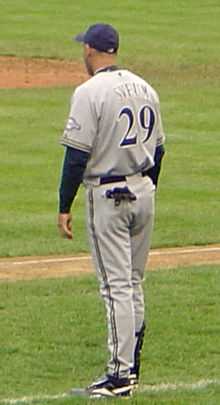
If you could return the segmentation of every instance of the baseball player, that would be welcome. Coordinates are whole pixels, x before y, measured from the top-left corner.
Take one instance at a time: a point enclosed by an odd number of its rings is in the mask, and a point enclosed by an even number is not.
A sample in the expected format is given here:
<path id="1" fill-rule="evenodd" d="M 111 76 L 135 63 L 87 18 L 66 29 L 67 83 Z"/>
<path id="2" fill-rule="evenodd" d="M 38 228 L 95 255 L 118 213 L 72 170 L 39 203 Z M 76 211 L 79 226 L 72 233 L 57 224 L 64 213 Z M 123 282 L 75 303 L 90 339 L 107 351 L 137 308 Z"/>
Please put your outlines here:
<path id="1" fill-rule="evenodd" d="M 142 287 L 145 265 L 149 251 L 154 218 L 154 197 L 164 150 L 164 134 L 162 126 L 158 96 L 154 89 L 144 80 L 127 69 L 119 68 L 116 63 L 117 53 L 119 46 L 119 35 L 112 26 L 105 24 L 94 24 L 86 32 L 78 35 L 75 39 L 83 44 L 84 60 L 88 72 L 91 78 L 76 89 L 71 100 L 71 106 L 69 116 L 61 141 L 66 148 L 61 179 L 58 225 L 63 236 L 72 239 L 71 219 L 71 207 L 79 186 L 83 182 L 86 188 L 87 224 L 92 254 L 100 286 L 100 291 L 106 305 L 108 328 L 108 347 L 110 355 L 105 375 L 87 387 L 85 391 L 89 397 L 103 397 L 130 396 L 139 380 L 141 350 L 145 331 L 144 299 Z"/>

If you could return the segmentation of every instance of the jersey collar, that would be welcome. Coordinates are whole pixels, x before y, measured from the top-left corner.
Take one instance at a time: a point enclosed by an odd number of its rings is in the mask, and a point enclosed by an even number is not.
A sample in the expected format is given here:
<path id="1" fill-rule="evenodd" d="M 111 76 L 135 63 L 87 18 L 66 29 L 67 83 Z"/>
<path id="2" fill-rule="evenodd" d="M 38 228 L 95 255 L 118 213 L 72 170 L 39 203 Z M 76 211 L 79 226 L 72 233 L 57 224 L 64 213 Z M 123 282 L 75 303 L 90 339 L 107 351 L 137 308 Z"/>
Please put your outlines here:
<path id="1" fill-rule="evenodd" d="M 120 68 L 116 65 L 109 65 L 111 66 L 107 66 L 103 68 L 97 69 L 94 74 L 96 75 L 97 74 L 103 72 L 109 72 L 118 70 Z"/>

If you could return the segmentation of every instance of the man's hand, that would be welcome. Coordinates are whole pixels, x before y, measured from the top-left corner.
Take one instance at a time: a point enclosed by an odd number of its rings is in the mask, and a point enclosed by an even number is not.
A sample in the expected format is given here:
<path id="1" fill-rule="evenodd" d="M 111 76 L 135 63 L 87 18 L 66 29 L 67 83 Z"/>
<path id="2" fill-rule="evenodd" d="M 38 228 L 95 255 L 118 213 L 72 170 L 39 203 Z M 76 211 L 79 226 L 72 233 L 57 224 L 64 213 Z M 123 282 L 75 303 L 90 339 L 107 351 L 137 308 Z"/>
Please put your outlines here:
<path id="1" fill-rule="evenodd" d="M 72 233 L 72 217 L 70 213 L 60 213 L 58 216 L 58 226 L 62 237 L 69 239 L 71 239 L 73 238 Z"/>

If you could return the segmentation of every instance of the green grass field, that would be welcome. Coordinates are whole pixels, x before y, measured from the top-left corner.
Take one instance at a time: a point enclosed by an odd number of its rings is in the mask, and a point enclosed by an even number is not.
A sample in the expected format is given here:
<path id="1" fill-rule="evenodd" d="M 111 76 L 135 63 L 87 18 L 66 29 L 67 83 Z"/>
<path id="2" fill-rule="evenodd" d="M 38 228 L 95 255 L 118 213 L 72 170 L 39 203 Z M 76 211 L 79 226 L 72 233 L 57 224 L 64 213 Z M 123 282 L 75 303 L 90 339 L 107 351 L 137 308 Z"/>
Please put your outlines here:
<path id="1" fill-rule="evenodd" d="M 95 276 L 90 276 L 59 280 L 37 280 L 29 282 L 0 283 L 1 304 L 0 309 L 0 321 L 1 325 L 0 338 L 1 343 L 0 352 L 1 361 L 0 376 L 1 385 L 0 392 L 0 403 L 5 398 L 20 398 L 24 396 L 43 396 L 67 392 L 73 386 L 84 386 L 103 372 L 107 356 L 106 347 L 106 333 L 105 312 L 98 291 L 98 287 Z M 220 379 L 219 344 L 219 313 L 220 309 L 219 292 L 220 273 L 218 267 L 204 267 L 198 268 L 178 269 L 147 273 L 145 284 L 145 291 L 149 308 L 149 327 L 144 346 L 141 385 L 168 383 L 195 383 L 203 379 L 208 380 Z M 219 385 L 213 385 L 207 389 L 185 389 L 162 391 L 153 393 L 147 392 L 140 393 L 127 403 L 136 404 L 218 404 L 220 400 Z M 86 402 L 67 399 L 54 402 L 59 404 L 78 403 Z M 39 400 L 43 404 L 48 402 Z M 121 403 L 119 400 L 112 403 Z"/>
<path id="2" fill-rule="evenodd" d="M 0 20 L 2 35 L 0 41 L 1 54 L 29 56 L 46 56 L 65 58 L 78 57 L 78 49 L 76 45 L 70 46 L 69 42 L 72 35 L 83 30 L 94 21 L 105 21 L 113 24 L 120 30 L 122 37 L 122 57 L 129 58 L 133 61 L 137 59 L 142 63 L 147 61 L 156 66 L 162 63 L 167 66 L 171 63 L 180 64 L 206 64 L 219 62 L 219 18 L 220 6 L 218 0 L 185 0 L 177 1 L 173 0 L 159 1 L 149 0 L 147 3 L 143 0 L 136 2 L 129 0 L 109 0 L 107 4 L 104 0 L 97 0 L 95 5 L 91 5 L 91 1 L 83 0 L 76 2 L 49 0 L 42 2 L 35 0 L 20 0 L 16 2 L 1 0 L 1 15 Z"/>
<path id="3" fill-rule="evenodd" d="M 156 1 L 121 1 L 111 0 L 106 8 L 104 1 L 98 1 L 95 7 L 85 0 L 78 3 L 51 1 L 42 2 L 22 0 L 18 2 L 2 2 L 0 20 L 2 34 L 0 40 L 0 54 L 7 55 L 71 58 L 81 58 L 81 49 L 71 41 L 72 35 L 88 26 L 93 21 L 106 21 L 115 24 L 121 32 L 121 45 L 120 62 L 141 74 L 159 90 L 164 125 L 167 136 L 167 150 L 157 198 L 157 216 L 153 242 L 153 247 L 164 246 L 213 243 L 219 242 L 220 216 L 220 205 L 218 200 L 220 171 L 218 151 L 220 145 L 219 130 L 218 91 L 220 82 L 219 65 L 219 53 L 220 33 L 219 24 L 220 10 L 219 1 Z M 0 256 L 67 253 L 89 250 L 85 234 L 83 190 L 74 206 L 75 238 L 73 243 L 59 240 L 56 228 L 57 194 L 63 150 L 57 143 L 68 113 L 69 99 L 73 89 L 16 90 L 0 90 L 1 102 L 0 114 L 1 142 L 0 146 L 1 162 L 1 192 L 0 207 L 1 213 Z"/>
<path id="4" fill-rule="evenodd" d="M 143 75 L 159 91 L 164 125 L 167 136 L 165 157 L 157 197 L 157 214 L 152 247 L 219 243 L 220 216 L 219 189 L 220 168 L 219 161 L 220 140 L 219 136 L 220 34 L 220 5 L 218 0 L 170 0 L 162 1 L 100 0 L 93 4 L 87 0 L 76 2 L 49 0 L 42 2 L 36 0 L 0 1 L 0 55 L 12 55 L 26 57 L 44 57 L 68 59 L 81 59 L 80 47 L 71 41 L 71 37 L 95 21 L 106 21 L 116 26 L 122 35 L 119 63 Z M 98 295 L 98 286 L 94 275 L 60 280 L 35 280 L 30 282 L 0 283 L 0 404 L 87 404 L 96 402 L 58 396 L 55 400 L 52 395 L 66 393 L 73 385 L 82 387 L 101 374 L 107 358 L 105 312 Z M 58 142 L 66 120 L 72 87 L 47 89 L 0 90 L 0 157 L 1 161 L 0 182 L 0 256 L 34 255 L 88 252 L 84 215 L 84 192 L 82 187 L 73 208 L 74 241 L 61 240 L 56 229 L 57 211 L 57 194 L 63 151 Z M 149 330 L 144 347 L 141 385 L 168 383 L 177 384 L 177 389 L 139 392 L 128 404 L 216 405 L 220 403 L 219 318 L 219 268 L 215 266 L 200 267 L 156 272 L 147 274 L 145 285 L 146 305 L 149 316 Z M 204 387 L 196 385 L 201 380 L 213 382 Z M 26 395 L 29 399 L 18 401 Z"/>

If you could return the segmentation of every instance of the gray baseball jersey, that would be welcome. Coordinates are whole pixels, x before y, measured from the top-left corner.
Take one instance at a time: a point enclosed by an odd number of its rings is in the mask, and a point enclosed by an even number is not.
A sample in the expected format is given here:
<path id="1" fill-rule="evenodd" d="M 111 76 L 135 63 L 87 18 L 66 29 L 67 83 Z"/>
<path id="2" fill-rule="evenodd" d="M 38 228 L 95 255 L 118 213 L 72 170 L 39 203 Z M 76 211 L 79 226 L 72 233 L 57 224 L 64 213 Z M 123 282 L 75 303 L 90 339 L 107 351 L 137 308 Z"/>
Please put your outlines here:
<path id="1" fill-rule="evenodd" d="M 154 195 L 155 187 L 150 178 L 142 173 L 154 165 L 154 156 L 156 147 L 164 143 L 164 134 L 161 121 L 158 96 L 153 88 L 141 78 L 127 70 L 119 70 L 99 72 L 85 83 L 77 88 L 72 98 L 70 113 L 61 141 L 64 145 L 89 152 L 90 156 L 84 175 L 84 180 L 86 187 L 87 215 L 88 230 L 93 258 L 100 283 L 100 290 L 106 304 L 108 324 L 108 345 L 110 353 L 110 359 L 108 363 L 108 374 L 127 377 L 135 364 L 135 348 L 138 343 L 136 337 L 143 327 L 144 321 L 144 297 L 142 287 L 145 265 L 149 250 L 154 218 Z M 107 178 L 107 182 L 101 182 L 102 178 Z"/>
<path id="2" fill-rule="evenodd" d="M 76 89 L 72 98 L 69 118 L 61 140 L 62 144 L 92 153 L 84 177 L 86 181 L 93 180 L 101 176 L 124 175 L 131 175 L 153 166 L 155 148 L 164 142 L 164 134 L 161 121 L 158 96 L 153 88 L 141 78 L 127 70 L 118 70 L 111 72 L 100 72 Z M 105 83 L 103 86 L 103 78 Z"/>

